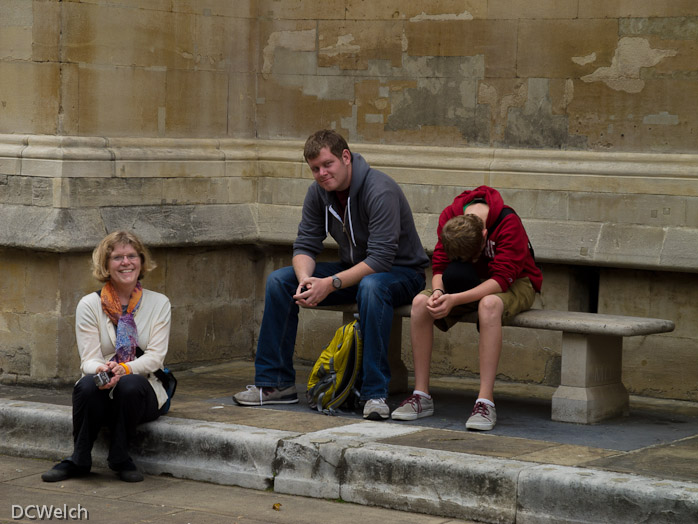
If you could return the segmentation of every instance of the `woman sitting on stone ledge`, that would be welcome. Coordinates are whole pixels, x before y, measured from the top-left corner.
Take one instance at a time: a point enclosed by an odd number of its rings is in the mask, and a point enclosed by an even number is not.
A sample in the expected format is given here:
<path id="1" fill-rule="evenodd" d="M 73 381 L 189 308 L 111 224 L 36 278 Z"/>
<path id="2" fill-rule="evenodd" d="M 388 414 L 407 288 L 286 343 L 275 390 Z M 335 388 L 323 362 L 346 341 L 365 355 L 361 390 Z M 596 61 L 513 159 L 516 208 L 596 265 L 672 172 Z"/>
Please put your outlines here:
<path id="1" fill-rule="evenodd" d="M 168 347 L 170 328 L 170 302 L 165 295 L 141 288 L 140 279 L 156 266 L 147 249 L 135 234 L 119 230 L 106 236 L 92 252 L 92 275 L 105 284 L 100 291 L 91 293 L 81 299 L 76 309 L 76 338 L 81 361 L 82 378 L 75 384 L 73 392 L 73 431 L 74 449 L 72 455 L 41 476 L 45 482 L 54 482 L 89 474 L 92 465 L 91 450 L 102 426 L 107 426 L 110 431 L 110 445 L 107 459 L 109 467 L 116 472 L 121 480 L 128 482 L 142 481 L 143 477 L 128 454 L 128 439 L 134 435 L 138 424 L 157 419 L 165 409 L 169 397 L 161 383 L 153 373 L 162 368 Z"/>

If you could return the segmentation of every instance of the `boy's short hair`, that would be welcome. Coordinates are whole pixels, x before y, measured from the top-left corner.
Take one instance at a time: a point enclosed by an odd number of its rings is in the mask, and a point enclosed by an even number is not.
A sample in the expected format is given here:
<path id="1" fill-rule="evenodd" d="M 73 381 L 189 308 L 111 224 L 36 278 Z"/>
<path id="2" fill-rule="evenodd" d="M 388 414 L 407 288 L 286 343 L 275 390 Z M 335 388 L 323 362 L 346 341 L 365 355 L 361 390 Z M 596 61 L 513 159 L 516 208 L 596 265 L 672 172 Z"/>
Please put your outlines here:
<path id="1" fill-rule="evenodd" d="M 441 232 L 441 241 L 447 256 L 451 260 L 458 260 L 467 262 L 471 262 L 478 258 L 482 249 L 483 243 L 483 234 L 484 224 L 481 218 L 474 214 L 466 214 L 456 216 L 447 221 Z"/>
<path id="2" fill-rule="evenodd" d="M 327 147 L 332 154 L 340 159 L 344 150 L 349 150 L 346 140 L 340 134 L 333 130 L 326 129 L 317 131 L 308 138 L 305 144 L 304 151 L 304 158 L 306 162 L 313 159 L 317 158 L 323 148 Z"/>

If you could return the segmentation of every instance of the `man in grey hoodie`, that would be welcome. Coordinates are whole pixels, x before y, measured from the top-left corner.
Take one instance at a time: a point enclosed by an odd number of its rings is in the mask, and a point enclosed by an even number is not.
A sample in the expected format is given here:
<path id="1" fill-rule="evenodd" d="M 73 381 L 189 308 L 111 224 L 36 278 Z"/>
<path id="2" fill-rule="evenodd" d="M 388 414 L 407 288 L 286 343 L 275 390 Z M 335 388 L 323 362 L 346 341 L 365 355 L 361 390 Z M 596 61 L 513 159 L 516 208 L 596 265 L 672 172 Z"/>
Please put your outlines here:
<path id="1" fill-rule="evenodd" d="M 333 130 L 321 130 L 309 136 L 303 154 L 315 178 L 306 195 L 297 237 L 294 243 L 292 265 L 272 272 L 267 279 L 264 310 L 255 361 L 255 384 L 232 397 L 239 405 L 298 403 L 292 358 L 297 330 L 299 306 L 310 307 L 357 302 L 363 342 L 363 378 L 360 400 L 365 401 L 363 417 L 374 420 L 387 419 L 390 412 L 386 403 L 390 378 L 387 351 L 394 307 L 409 303 L 425 286 L 424 271 L 429 261 L 416 230 L 409 204 L 398 184 L 387 175 L 370 167 L 360 154 L 351 153 L 345 139 Z M 328 233 L 339 245 L 340 262 L 315 262 Z"/>

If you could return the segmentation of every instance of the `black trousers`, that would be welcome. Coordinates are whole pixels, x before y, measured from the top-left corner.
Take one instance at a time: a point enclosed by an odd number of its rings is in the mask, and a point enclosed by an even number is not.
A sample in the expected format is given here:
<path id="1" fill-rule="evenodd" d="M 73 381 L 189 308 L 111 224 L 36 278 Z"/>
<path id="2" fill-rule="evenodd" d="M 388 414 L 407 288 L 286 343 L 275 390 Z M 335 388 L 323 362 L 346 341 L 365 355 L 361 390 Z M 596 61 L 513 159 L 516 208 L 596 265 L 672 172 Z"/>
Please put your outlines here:
<path id="1" fill-rule="evenodd" d="M 471 262 L 451 261 L 443 273 L 442 278 L 443 283 L 446 293 L 457 293 L 469 290 L 479 285 L 481 281 L 474 266 Z"/>
<path id="2" fill-rule="evenodd" d="M 113 389 L 113 398 L 109 398 L 111 390 L 101 390 L 95 386 L 92 374 L 79 379 L 73 390 L 73 428 L 74 450 L 70 460 L 80 467 L 90 468 L 92 463 L 91 450 L 102 426 L 106 426 L 110 431 L 110 445 L 107 459 L 110 468 L 116 470 L 131 469 L 133 465 L 128 453 L 128 440 L 135 435 L 137 425 L 157 419 L 159 415 L 156 395 L 147 379 L 141 375 L 124 375 Z"/>

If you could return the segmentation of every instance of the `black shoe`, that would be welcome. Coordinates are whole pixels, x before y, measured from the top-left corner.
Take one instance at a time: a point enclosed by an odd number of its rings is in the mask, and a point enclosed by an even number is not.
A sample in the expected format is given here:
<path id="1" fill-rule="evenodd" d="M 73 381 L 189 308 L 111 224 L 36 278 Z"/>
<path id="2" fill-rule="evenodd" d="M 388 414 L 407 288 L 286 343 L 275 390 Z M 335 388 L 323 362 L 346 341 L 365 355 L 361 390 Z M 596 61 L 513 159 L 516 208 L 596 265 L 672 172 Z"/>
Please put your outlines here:
<path id="1" fill-rule="evenodd" d="M 109 464 L 109 466 L 112 470 L 116 472 L 117 476 L 124 482 L 140 482 L 144 480 L 143 476 L 137 469 L 135 465 L 131 459 L 124 462 L 116 464 Z"/>
<path id="2" fill-rule="evenodd" d="M 89 472 L 89 468 L 86 468 L 78 466 L 69 460 L 64 460 L 57 464 L 50 470 L 42 474 L 41 477 L 44 482 L 59 482 L 67 479 L 86 476 Z"/>
<path id="3" fill-rule="evenodd" d="M 135 470 L 122 470 L 117 473 L 120 479 L 125 482 L 140 482 L 144 480 L 143 475 L 139 471 Z"/>

